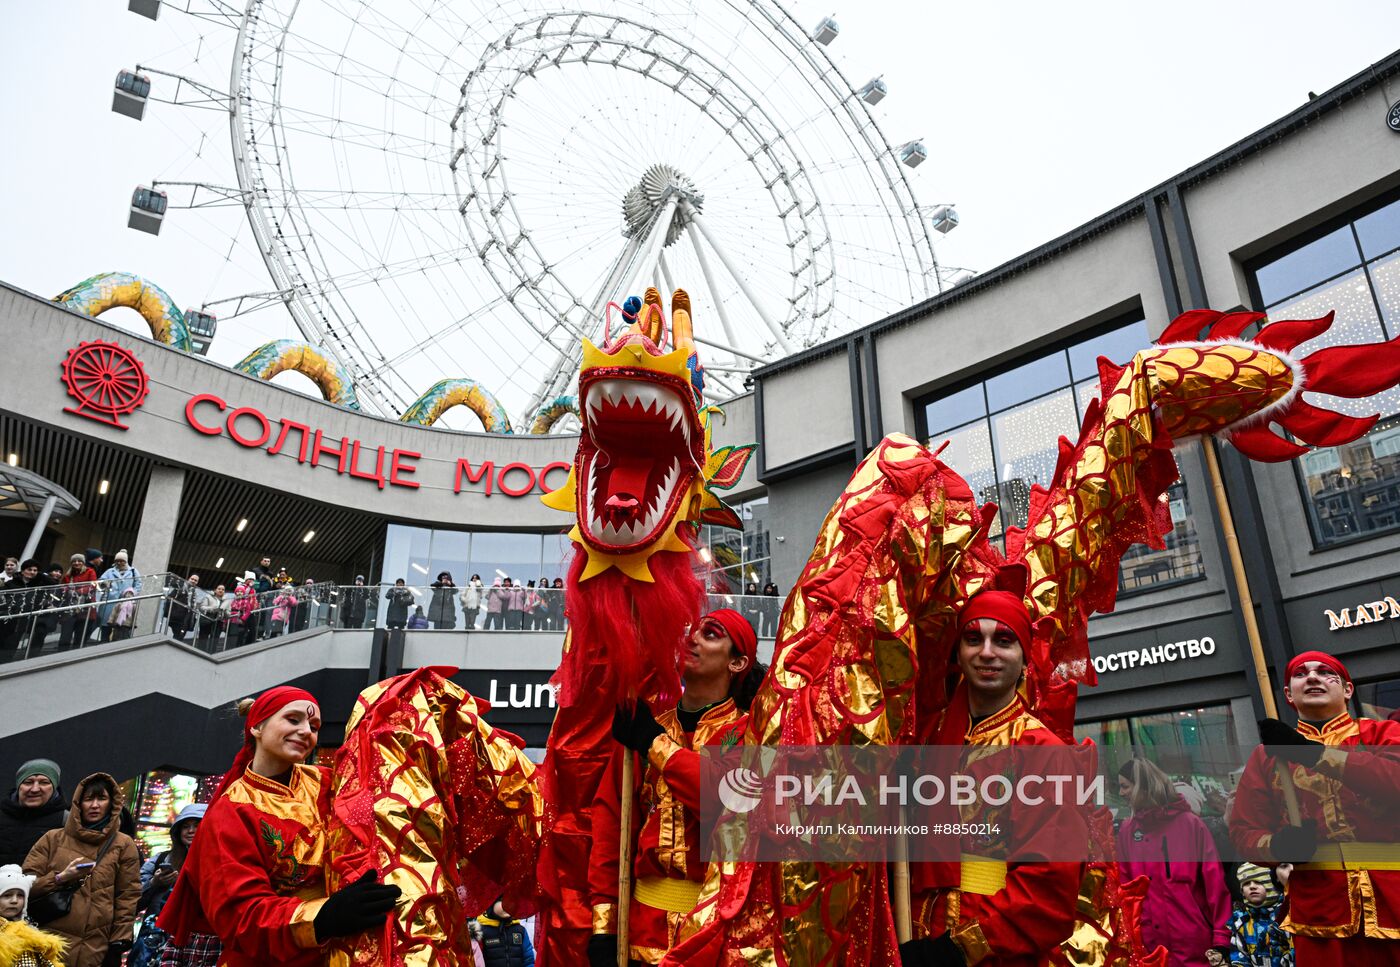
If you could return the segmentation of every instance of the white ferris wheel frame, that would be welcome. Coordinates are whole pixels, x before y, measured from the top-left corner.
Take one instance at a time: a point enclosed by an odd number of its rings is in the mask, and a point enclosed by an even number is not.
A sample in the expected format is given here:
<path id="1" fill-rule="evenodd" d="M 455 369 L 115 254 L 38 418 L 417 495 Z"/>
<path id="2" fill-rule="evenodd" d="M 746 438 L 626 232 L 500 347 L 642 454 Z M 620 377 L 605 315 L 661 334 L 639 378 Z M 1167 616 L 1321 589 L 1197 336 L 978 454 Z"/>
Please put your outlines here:
<path id="1" fill-rule="evenodd" d="M 449 164 L 461 215 L 480 261 L 507 303 L 556 355 L 548 377 L 539 385 L 531 408 L 565 391 L 579 363 L 580 337 L 596 330 L 605 304 L 630 282 L 669 276 L 663 249 L 673 210 L 678 212 L 710 290 L 716 284 L 702 243 L 706 243 L 770 329 L 763 352 L 741 351 L 720 299 L 715 300 L 728 343 L 701 340 L 728 352 L 736 372 L 794 348 L 784 334 L 806 318 L 821 339 L 826 318 L 841 295 L 825 213 L 802 158 L 758 100 L 724 70 L 681 40 L 628 18 L 581 10 L 561 10 L 523 21 L 488 46 L 461 86 L 462 96 L 452 121 L 454 152 Z M 596 293 L 574 293 L 534 242 L 509 189 L 500 120 L 503 104 L 523 78 L 562 64 L 592 64 L 626 70 L 665 85 L 704 113 L 741 149 L 771 197 L 791 254 L 789 308 L 781 320 L 766 314 L 706 223 L 698 198 L 670 196 L 645 233 L 633 232 Z M 294 166 L 283 125 L 282 80 L 284 39 L 296 11 L 274 24 L 267 0 L 246 0 L 230 71 L 230 134 L 238 188 L 260 255 L 303 338 L 322 347 L 348 368 L 363 406 L 384 416 L 397 416 L 422 388 L 405 384 L 329 273 L 291 177 Z M 870 110 L 828 54 L 775 0 L 714 0 L 755 14 L 806 68 L 801 78 L 826 102 L 881 198 L 907 274 L 927 292 L 943 289 L 929 223 L 899 160 Z M 510 79 L 486 89 L 482 79 Z M 499 60 L 508 59 L 514 70 L 501 71 Z"/>

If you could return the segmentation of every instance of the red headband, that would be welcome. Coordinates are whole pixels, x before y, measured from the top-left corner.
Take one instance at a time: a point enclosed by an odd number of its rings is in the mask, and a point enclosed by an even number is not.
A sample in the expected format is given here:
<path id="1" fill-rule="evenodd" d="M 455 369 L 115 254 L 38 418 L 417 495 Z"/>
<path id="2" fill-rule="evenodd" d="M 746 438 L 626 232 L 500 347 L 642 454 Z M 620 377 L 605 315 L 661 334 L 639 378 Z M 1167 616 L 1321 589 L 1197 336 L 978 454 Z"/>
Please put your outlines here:
<path id="1" fill-rule="evenodd" d="M 959 632 L 972 621 L 984 618 L 990 618 L 1010 628 L 1015 634 L 1023 649 L 1029 651 L 1032 629 L 1030 617 L 1021 596 L 1012 592 L 997 590 L 984 590 L 974 595 L 964 606 L 958 617 Z"/>
<path id="2" fill-rule="evenodd" d="M 243 775 L 253 760 L 255 744 L 252 728 L 264 722 L 279 710 L 291 702 L 302 701 L 319 706 L 319 702 L 308 691 L 292 686 L 277 686 L 262 693 L 250 708 L 243 731 L 244 740 L 228 771 L 224 775 L 217 790 L 209 802 L 210 807 L 221 798 L 230 784 Z M 160 921 L 163 929 L 174 937 L 179 944 L 184 944 L 193 930 L 201 927 L 207 922 L 197 892 L 191 884 L 189 876 L 180 876 L 162 911 Z M 196 857 L 208 849 L 217 848 L 209 836 L 196 838 L 184 863 L 192 868 Z"/>
<path id="3" fill-rule="evenodd" d="M 719 609 L 706 614 L 702 620 L 713 619 L 722 625 L 739 653 L 748 659 L 750 669 L 756 660 L 757 635 L 750 622 L 740 613 L 732 609 Z"/>
<path id="4" fill-rule="evenodd" d="M 1286 676 L 1291 679 L 1298 668 L 1307 662 L 1316 662 L 1336 672 L 1348 683 L 1352 681 L 1346 667 L 1335 657 L 1323 652 L 1314 650 L 1301 653 L 1290 660 L 1286 668 Z"/>

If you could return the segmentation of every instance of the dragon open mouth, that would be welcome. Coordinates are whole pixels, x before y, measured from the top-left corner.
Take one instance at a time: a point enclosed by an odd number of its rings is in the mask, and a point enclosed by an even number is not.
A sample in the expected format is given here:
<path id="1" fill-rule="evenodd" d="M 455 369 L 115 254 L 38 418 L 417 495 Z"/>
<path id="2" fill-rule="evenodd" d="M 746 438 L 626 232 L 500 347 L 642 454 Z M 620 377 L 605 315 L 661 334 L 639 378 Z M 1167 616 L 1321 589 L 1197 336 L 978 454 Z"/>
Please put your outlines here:
<path id="1" fill-rule="evenodd" d="M 653 541 L 670 524 L 699 465 L 696 447 L 703 449 L 703 434 L 695 419 L 693 407 L 686 402 L 687 387 L 680 383 L 674 388 L 657 380 L 657 373 L 647 373 L 645 379 L 620 378 L 616 369 L 608 377 L 591 380 L 584 390 L 583 424 L 585 433 L 580 445 L 580 518 L 587 541 L 616 551 Z"/>

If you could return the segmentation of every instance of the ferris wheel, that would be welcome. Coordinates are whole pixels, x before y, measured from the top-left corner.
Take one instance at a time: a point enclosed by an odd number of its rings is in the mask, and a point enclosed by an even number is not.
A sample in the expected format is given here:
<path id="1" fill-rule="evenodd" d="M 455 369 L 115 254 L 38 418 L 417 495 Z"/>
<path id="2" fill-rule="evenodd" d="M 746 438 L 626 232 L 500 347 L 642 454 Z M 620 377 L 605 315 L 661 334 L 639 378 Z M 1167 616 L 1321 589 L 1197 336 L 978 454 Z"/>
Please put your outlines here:
<path id="1" fill-rule="evenodd" d="M 236 188 L 223 190 L 242 205 L 275 290 L 305 338 L 346 368 L 364 408 L 396 416 L 436 379 L 465 375 L 490 388 L 511 413 L 527 414 L 567 391 L 577 371 L 582 336 L 598 340 L 607 306 L 649 286 L 690 291 L 706 368 L 719 397 L 738 394 L 749 370 L 933 294 L 945 285 L 933 242 L 957 222 L 950 206 L 921 206 L 913 187 L 924 144 L 886 139 L 873 108 L 888 92 L 879 76 L 854 86 L 832 58 L 840 27 L 828 16 L 804 24 L 774 0 L 613 0 L 599 13 L 540 0 L 407 0 L 373 4 L 352 0 L 249 0 L 238 10 L 222 0 L 181 0 L 183 13 L 209 3 L 237 30 L 227 91 Z"/>

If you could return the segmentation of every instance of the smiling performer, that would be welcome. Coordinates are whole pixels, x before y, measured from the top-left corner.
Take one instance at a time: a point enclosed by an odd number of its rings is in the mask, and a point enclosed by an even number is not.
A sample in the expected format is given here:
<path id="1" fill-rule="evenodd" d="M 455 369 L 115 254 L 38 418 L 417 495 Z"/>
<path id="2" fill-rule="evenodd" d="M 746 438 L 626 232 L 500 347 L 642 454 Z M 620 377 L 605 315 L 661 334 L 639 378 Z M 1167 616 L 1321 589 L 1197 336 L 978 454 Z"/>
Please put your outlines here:
<path id="1" fill-rule="evenodd" d="M 1294 862 L 1288 885 L 1288 915 L 1281 926 L 1293 935 L 1299 967 L 1376 967 L 1400 963 L 1400 838 L 1395 817 L 1400 801 L 1400 753 L 1384 747 L 1400 746 L 1400 722 L 1353 719 L 1347 707 L 1355 689 L 1344 663 L 1322 651 L 1307 651 L 1296 656 L 1287 664 L 1285 694 L 1298 713 L 1297 730 L 1274 718 L 1259 723 L 1263 745 L 1254 751 L 1242 776 L 1231 815 L 1230 834 L 1235 846 L 1244 857 L 1266 863 Z M 1291 771 L 1301 811 L 1301 822 L 1294 826 L 1286 818 L 1275 759 Z"/>
<path id="2" fill-rule="evenodd" d="M 749 705 L 766 669 L 756 661 L 756 633 L 747 619 L 732 609 L 719 609 L 704 616 L 691 636 L 683 665 L 683 690 L 679 702 L 654 717 L 646 702 L 638 701 L 632 709 L 618 708 L 612 732 L 618 743 L 592 807 L 594 839 L 588 878 L 593 902 L 594 934 L 587 948 L 591 967 L 614 967 L 618 957 L 617 917 L 621 764 L 624 756 L 638 753 L 645 757 L 645 768 L 636 772 L 632 833 L 635 885 L 630 905 L 628 956 L 633 963 L 657 964 L 675 943 L 678 930 L 698 897 L 706 865 L 700 833 L 700 748 L 735 743 L 742 734 Z"/>
<path id="3" fill-rule="evenodd" d="M 244 742 L 214 796 L 158 925 L 183 946 L 192 932 L 215 933 L 224 945 L 220 967 L 260 967 L 273 963 L 289 967 L 309 967 L 323 963 L 327 952 L 321 948 L 334 938 L 351 937 L 383 925 L 400 893 L 399 887 L 375 883 L 372 874 L 327 896 L 325 886 L 326 824 L 331 805 L 329 771 L 303 763 L 315 749 L 322 716 L 316 699 L 303 689 L 281 685 L 239 705 L 246 718 Z"/>
<path id="4" fill-rule="evenodd" d="M 1013 807 L 984 808 L 973 819 L 1006 828 L 1003 835 L 964 839 L 959 863 L 919 863 L 911 867 L 918 938 L 899 947 L 903 967 L 960 967 L 985 961 L 1004 967 L 1039 967 L 1073 933 L 1083 865 L 1073 862 L 1023 861 L 1028 854 L 1046 857 L 1086 837 L 1081 815 L 1071 807 L 1040 810 L 1034 818 L 1015 820 Z M 959 632 L 955 658 L 960 680 L 936 727 L 936 745 L 964 745 L 964 766 L 971 775 L 1014 767 L 1000 751 L 1013 747 L 1060 746 L 1067 744 L 1029 710 L 1024 691 L 1033 626 L 1023 595 L 1028 571 L 1020 565 L 1004 566 L 992 585 L 970 597 L 956 618 Z"/>

